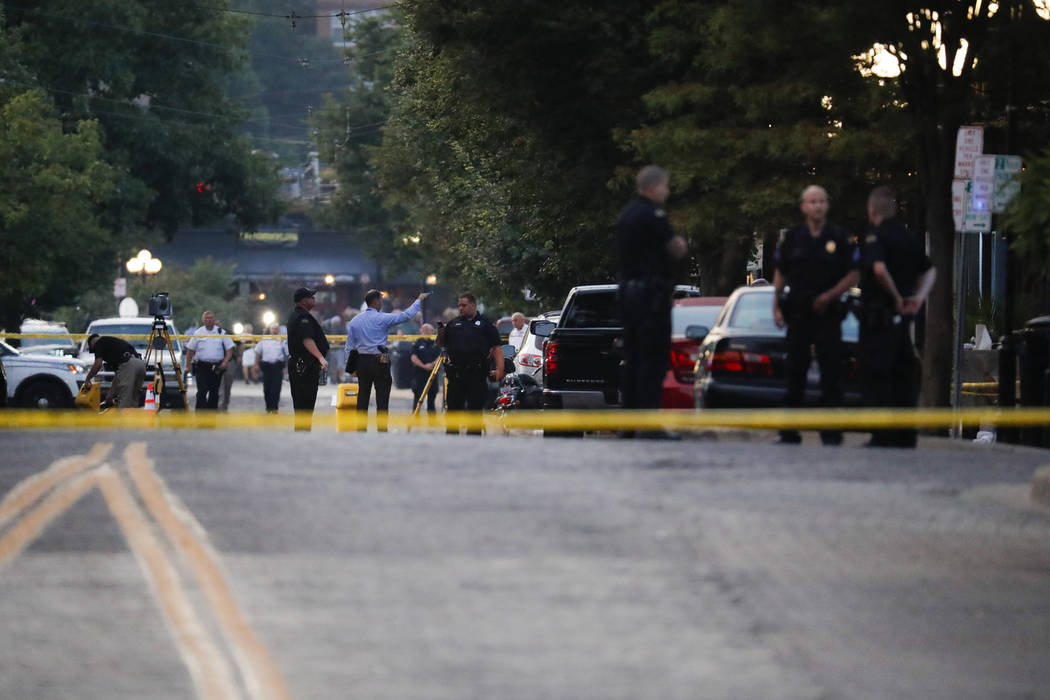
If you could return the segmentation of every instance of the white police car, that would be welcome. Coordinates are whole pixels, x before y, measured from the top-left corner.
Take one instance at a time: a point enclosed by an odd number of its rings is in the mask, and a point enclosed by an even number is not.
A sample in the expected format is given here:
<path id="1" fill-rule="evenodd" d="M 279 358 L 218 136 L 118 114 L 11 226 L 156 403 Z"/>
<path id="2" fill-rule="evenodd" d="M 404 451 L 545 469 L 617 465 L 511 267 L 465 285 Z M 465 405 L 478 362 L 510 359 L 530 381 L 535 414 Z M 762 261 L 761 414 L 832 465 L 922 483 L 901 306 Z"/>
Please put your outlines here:
<path id="1" fill-rule="evenodd" d="M 87 366 L 82 360 L 48 355 L 24 354 L 0 340 L 0 357 L 7 380 L 7 405 L 13 407 L 36 408 L 68 408 L 72 406 L 86 375 Z"/>

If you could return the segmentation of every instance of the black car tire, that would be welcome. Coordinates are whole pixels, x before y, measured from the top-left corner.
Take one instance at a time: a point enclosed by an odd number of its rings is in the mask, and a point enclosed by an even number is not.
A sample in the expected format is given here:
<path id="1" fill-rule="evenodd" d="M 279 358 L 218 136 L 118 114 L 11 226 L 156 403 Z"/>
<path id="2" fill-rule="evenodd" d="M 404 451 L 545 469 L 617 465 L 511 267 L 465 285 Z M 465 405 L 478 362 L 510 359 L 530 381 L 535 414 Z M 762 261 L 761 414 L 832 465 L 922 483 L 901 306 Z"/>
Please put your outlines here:
<path id="1" fill-rule="evenodd" d="M 19 389 L 15 402 L 20 406 L 33 409 L 40 408 L 68 408 L 72 406 L 72 398 L 67 389 L 56 382 L 45 379 L 34 379 Z"/>

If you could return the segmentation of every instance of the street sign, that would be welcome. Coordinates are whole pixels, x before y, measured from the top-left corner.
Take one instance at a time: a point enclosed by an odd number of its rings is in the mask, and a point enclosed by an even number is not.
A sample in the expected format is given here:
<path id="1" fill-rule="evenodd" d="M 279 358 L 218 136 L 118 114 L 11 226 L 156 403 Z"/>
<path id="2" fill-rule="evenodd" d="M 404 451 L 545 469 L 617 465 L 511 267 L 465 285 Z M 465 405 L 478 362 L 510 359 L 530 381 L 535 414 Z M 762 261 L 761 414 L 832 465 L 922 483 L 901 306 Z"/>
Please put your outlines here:
<path id="1" fill-rule="evenodd" d="M 973 196 L 974 180 L 957 180 L 952 181 L 952 201 L 953 215 L 956 230 L 963 232 L 986 232 L 991 230 L 991 221 L 992 213 L 986 205 L 981 209 L 976 208 L 982 204 L 978 201 L 976 207 Z"/>
<path id="2" fill-rule="evenodd" d="M 120 277 L 114 279 L 113 296 L 116 298 L 121 298 L 126 296 L 126 278 Z"/>
<path id="3" fill-rule="evenodd" d="M 963 126 L 958 129 L 957 137 L 954 179 L 965 180 L 973 178 L 974 164 L 974 159 L 983 152 L 983 126 Z"/>
<path id="4" fill-rule="evenodd" d="M 1009 202 L 1020 189 L 1015 177 L 1022 169 L 1022 161 L 1019 156 L 986 154 L 977 156 L 974 163 L 974 208 L 978 209 L 978 198 L 980 207 L 986 207 L 994 213 L 1002 213 Z"/>

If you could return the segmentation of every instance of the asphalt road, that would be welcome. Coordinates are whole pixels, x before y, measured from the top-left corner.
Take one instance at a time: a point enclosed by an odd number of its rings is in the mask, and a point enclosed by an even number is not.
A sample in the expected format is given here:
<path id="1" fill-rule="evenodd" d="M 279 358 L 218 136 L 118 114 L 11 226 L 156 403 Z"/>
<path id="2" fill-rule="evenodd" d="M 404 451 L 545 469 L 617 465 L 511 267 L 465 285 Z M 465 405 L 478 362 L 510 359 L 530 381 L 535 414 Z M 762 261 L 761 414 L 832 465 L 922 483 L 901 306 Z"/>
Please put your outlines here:
<path id="1" fill-rule="evenodd" d="M 919 452 L 702 440 L 668 442 L 490 436 L 220 430 L 135 432 L 7 431 L 0 434 L 6 458 L 0 475 L 0 698 L 173 698 L 212 697 L 387 698 L 595 698 L 1041 698 L 1050 694 L 1050 511 L 1026 498 L 1032 471 L 1050 460 L 1047 451 L 924 440 Z"/>

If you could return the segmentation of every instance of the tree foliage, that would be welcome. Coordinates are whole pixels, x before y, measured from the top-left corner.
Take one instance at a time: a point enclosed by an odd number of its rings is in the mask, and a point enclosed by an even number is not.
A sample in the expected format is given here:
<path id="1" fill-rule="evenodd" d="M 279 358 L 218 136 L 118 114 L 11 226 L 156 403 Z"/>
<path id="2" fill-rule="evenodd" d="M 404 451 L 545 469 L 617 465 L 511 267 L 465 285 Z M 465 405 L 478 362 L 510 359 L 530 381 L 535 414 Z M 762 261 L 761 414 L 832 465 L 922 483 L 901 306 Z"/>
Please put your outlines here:
<path id="1" fill-rule="evenodd" d="M 412 223 L 407 221 L 403 209 L 385 201 L 372 163 L 375 149 L 382 139 L 382 127 L 390 117 L 391 103 L 389 88 L 393 78 L 393 65 L 404 38 L 404 31 L 398 27 L 399 16 L 396 11 L 384 16 L 362 18 L 348 27 L 347 39 L 351 47 L 347 57 L 353 79 L 344 90 L 326 96 L 324 107 L 314 119 L 321 158 L 334 168 L 339 187 L 332 198 L 331 205 L 317 210 L 316 216 L 320 223 L 334 229 L 348 231 L 352 239 L 386 272 L 401 270 L 420 261 L 420 252 Z"/>
<path id="2" fill-rule="evenodd" d="M 98 269 L 109 262 L 101 252 L 113 249 L 113 233 L 102 224 L 104 208 L 120 176 L 117 170 L 103 161 L 102 131 L 95 121 L 79 121 L 69 132 L 44 94 L 31 91 L 0 97 L 0 162 L 5 163 L 0 175 L 0 245 L 5 253 L 0 260 L 0 321 L 6 328 L 15 328 L 23 316 L 37 308 L 49 308 L 75 295 L 95 281 Z"/>
<path id="3" fill-rule="evenodd" d="M 923 3 L 896 0 L 878 5 L 849 3 L 854 25 L 866 28 L 871 41 L 888 47 L 901 61 L 901 75 L 896 81 L 913 124 L 911 129 L 916 147 L 916 166 L 922 194 L 924 227 L 930 242 L 930 254 L 939 275 L 929 301 L 923 379 L 923 401 L 928 404 L 947 404 L 952 366 L 941 359 L 950 356 L 953 337 L 953 255 L 955 235 L 951 204 L 951 189 L 955 160 L 955 139 L 959 126 L 971 123 L 986 124 L 985 151 L 1014 152 L 1026 148 L 1015 133 L 1044 144 L 1047 135 L 1046 106 L 1050 93 L 1050 75 L 1044 70 L 1050 59 L 1050 22 L 1038 18 L 1033 0 L 1005 0 L 994 4 L 978 0 Z M 1019 120 L 1029 128 L 1020 129 Z"/>
<path id="4" fill-rule="evenodd" d="M 116 231 L 159 228 L 170 234 L 181 223 L 198 223 L 233 213 L 247 229 L 273 218 L 278 210 L 272 194 L 278 185 L 274 166 L 251 153 L 248 139 L 236 135 L 244 111 L 224 95 L 225 77 L 238 71 L 244 63 L 249 24 L 242 16 L 226 12 L 223 3 L 170 4 L 153 0 L 105 0 L 88 4 L 71 0 L 48 0 L 21 3 L 6 14 L 6 28 L 21 41 L 21 59 L 34 86 L 47 91 L 66 120 L 94 119 L 102 126 L 106 160 L 123 175 L 103 222 Z"/>
<path id="5" fill-rule="evenodd" d="M 867 47 L 845 22 L 844 13 L 830 2 L 816 11 L 811 3 L 777 0 L 741 0 L 731 3 L 681 3 L 673 0 L 657 4 L 649 18 L 651 55 L 661 69 L 661 80 L 644 95 L 648 120 L 623 136 L 623 141 L 639 160 L 661 163 L 672 173 L 672 222 L 691 244 L 705 292 L 725 294 L 743 282 L 745 266 L 757 235 L 767 240 L 799 218 L 799 193 L 810 183 L 827 188 L 833 204 L 831 217 L 859 234 L 865 224 L 864 199 L 875 181 L 899 181 L 907 188 L 908 144 L 902 110 L 892 105 L 892 92 L 883 90 L 859 74 L 852 56 Z"/>
<path id="6" fill-rule="evenodd" d="M 547 0 L 484 3 L 411 0 L 402 5 L 413 42 L 400 64 L 394 85 L 395 103 L 377 161 L 387 201 L 405 209 L 444 277 L 478 290 L 487 300 L 520 303 L 522 287 L 530 287 L 550 304 L 558 303 L 571 284 L 612 279 L 611 225 L 627 189 L 609 186 L 611 176 L 625 157 L 612 134 L 636 123 L 643 107 L 638 99 L 649 70 L 644 61 L 644 33 L 638 21 L 646 4 L 632 0 L 612 6 L 597 3 L 560 3 Z"/>

